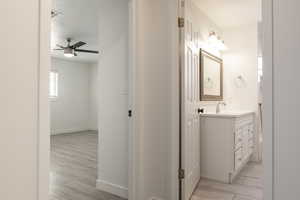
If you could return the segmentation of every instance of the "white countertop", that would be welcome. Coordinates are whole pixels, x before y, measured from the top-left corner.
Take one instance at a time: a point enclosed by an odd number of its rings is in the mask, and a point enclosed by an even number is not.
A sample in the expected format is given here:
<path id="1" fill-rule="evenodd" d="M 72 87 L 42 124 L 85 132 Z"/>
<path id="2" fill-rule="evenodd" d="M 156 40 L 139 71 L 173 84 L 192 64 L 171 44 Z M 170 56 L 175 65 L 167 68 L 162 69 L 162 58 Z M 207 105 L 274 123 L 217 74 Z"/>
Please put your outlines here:
<path id="1" fill-rule="evenodd" d="M 216 113 L 209 112 L 201 114 L 201 117 L 214 117 L 231 118 L 235 118 L 240 117 L 246 115 L 254 114 L 256 112 L 252 111 L 222 111 L 224 112 Z"/>

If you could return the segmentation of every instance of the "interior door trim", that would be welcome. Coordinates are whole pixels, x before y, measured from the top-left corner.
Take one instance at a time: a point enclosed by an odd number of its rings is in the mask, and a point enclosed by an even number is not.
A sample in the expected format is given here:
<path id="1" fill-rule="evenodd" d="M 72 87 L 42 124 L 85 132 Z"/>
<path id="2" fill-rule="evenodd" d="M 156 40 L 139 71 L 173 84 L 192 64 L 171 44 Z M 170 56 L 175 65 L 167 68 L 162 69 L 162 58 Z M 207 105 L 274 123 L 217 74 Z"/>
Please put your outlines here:
<path id="1" fill-rule="evenodd" d="M 37 135 L 37 139 L 36 143 L 37 147 L 37 161 L 36 165 L 37 167 L 36 182 L 37 186 L 36 193 L 36 200 L 46 200 L 49 196 L 49 187 L 50 145 L 50 127 L 49 108 L 48 91 L 49 85 L 48 80 L 50 69 L 50 48 L 51 16 L 52 0 L 38 0 L 38 21 L 39 37 L 37 38 L 39 46 L 38 47 L 38 65 L 37 100 Z M 132 45 L 132 50 L 131 54 L 132 58 L 132 75 L 133 79 L 132 94 L 132 105 L 134 108 L 134 115 L 131 120 L 132 122 L 132 131 L 129 135 L 129 139 L 131 143 L 129 146 L 129 155 L 131 163 L 129 165 L 129 172 L 128 195 L 130 200 L 138 200 L 139 196 L 139 166 L 140 160 L 139 155 L 140 151 L 139 136 L 138 132 L 139 128 L 139 124 L 140 110 L 138 106 L 140 102 L 138 91 L 139 79 L 136 63 L 137 57 L 136 59 L 137 37 L 136 38 L 137 30 L 137 12 L 138 8 L 137 4 L 138 0 L 129 0 L 132 4 L 132 23 L 131 32 L 133 41 L 131 41 Z"/>

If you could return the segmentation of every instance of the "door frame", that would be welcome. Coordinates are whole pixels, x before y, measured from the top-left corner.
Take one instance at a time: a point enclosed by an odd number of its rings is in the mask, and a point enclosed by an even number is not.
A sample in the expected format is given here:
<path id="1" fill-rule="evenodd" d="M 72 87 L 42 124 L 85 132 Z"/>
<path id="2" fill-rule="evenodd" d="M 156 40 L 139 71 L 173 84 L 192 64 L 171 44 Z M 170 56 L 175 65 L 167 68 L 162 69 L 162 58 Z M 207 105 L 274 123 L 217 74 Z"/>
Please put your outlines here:
<path id="1" fill-rule="evenodd" d="M 274 181 L 275 169 L 274 162 L 275 158 L 274 149 L 275 151 L 274 142 L 274 116 L 273 112 L 274 108 L 273 101 L 273 17 L 273 0 L 262 0 L 261 5 L 262 16 L 263 44 L 263 70 L 264 74 L 263 83 L 264 87 L 263 94 L 263 119 L 264 123 L 263 126 L 264 134 L 263 145 L 264 149 L 263 153 L 264 171 L 264 189 L 263 194 L 265 200 L 274 200 Z M 181 95 L 181 89 L 183 84 L 180 78 L 178 78 L 178 83 L 173 87 L 180 86 L 177 88 L 178 110 L 178 119 L 173 119 L 173 123 L 179 120 L 180 125 L 178 126 L 178 135 L 174 134 L 175 135 L 172 141 L 172 159 L 173 157 L 172 166 L 177 166 L 172 168 L 172 181 L 178 184 L 172 184 L 171 189 L 173 199 L 182 200 L 182 181 L 178 177 L 178 171 L 181 167 L 181 134 L 182 114 L 180 111 L 182 106 Z M 177 25 L 175 33 L 177 34 L 177 38 L 175 47 L 177 48 L 178 73 L 178 77 L 181 77 L 182 66 L 180 60 L 184 52 L 180 52 L 181 48 L 180 47 L 181 42 L 180 39 L 180 30 Z M 182 17 L 181 5 L 180 5 L 183 0 L 177 0 L 177 4 L 178 8 L 177 13 L 177 18 Z"/>
<path id="2" fill-rule="evenodd" d="M 263 109 L 262 107 L 263 115 L 263 151 L 264 173 L 264 189 L 263 194 L 265 200 L 271 200 L 275 199 L 274 192 L 275 158 L 275 154 L 274 125 L 274 107 L 273 96 L 274 92 L 273 83 L 274 76 L 273 69 L 273 59 L 274 61 L 273 52 L 273 42 L 274 34 L 273 23 L 274 17 L 273 12 L 274 8 L 273 4 L 273 0 L 262 0 L 262 23 L 263 39 L 262 43 L 263 69 L 263 86 L 264 88 L 262 93 L 263 95 Z"/>
<path id="3" fill-rule="evenodd" d="M 38 61 L 38 85 L 37 106 L 38 110 L 37 123 L 37 169 L 38 169 L 36 178 L 37 186 L 36 200 L 46 200 L 49 196 L 50 145 L 50 107 L 48 94 L 49 84 L 49 75 L 51 63 L 50 58 L 51 16 L 52 0 L 38 0 L 38 7 L 39 11 L 38 15 L 39 19 L 38 24 L 39 31 L 38 46 L 38 52 L 39 56 Z M 138 186 L 139 180 L 138 176 L 139 158 L 139 137 L 138 133 L 139 127 L 139 115 L 140 111 L 139 107 L 138 88 L 137 89 L 138 81 L 138 76 L 136 64 L 136 46 L 137 42 L 136 38 L 137 26 L 136 18 L 137 4 L 137 0 L 129 0 L 128 8 L 130 12 L 129 14 L 131 19 L 129 26 L 129 37 L 131 37 L 129 53 L 130 58 L 129 65 L 129 69 L 132 73 L 132 79 L 129 83 L 129 88 L 131 92 L 131 97 L 129 100 L 129 105 L 130 109 L 134 108 L 132 117 L 129 121 L 129 150 L 128 183 L 128 200 L 138 200 Z"/>

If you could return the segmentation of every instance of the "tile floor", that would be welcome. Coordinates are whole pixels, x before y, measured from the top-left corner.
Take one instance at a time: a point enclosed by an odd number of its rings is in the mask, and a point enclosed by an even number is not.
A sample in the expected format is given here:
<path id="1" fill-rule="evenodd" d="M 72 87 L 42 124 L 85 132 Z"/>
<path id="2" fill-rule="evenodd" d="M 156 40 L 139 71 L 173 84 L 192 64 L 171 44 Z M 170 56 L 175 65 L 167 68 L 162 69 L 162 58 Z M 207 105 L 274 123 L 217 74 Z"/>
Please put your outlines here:
<path id="1" fill-rule="evenodd" d="M 263 168 L 262 164 L 259 163 L 249 162 L 241 172 L 236 179 L 233 184 L 227 184 L 214 181 L 206 179 L 202 179 L 198 185 L 191 199 L 192 200 L 263 200 L 263 186 L 262 182 Z"/>

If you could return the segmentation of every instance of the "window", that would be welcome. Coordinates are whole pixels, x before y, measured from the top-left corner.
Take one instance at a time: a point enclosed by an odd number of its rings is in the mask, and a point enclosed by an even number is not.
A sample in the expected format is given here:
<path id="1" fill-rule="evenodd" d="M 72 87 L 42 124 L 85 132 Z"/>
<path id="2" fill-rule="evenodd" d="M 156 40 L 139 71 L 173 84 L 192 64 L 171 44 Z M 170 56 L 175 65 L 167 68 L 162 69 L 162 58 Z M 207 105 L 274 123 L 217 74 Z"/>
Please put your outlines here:
<path id="1" fill-rule="evenodd" d="M 58 73 L 56 72 L 51 71 L 49 75 L 49 97 L 52 98 L 57 98 L 58 96 Z"/>

